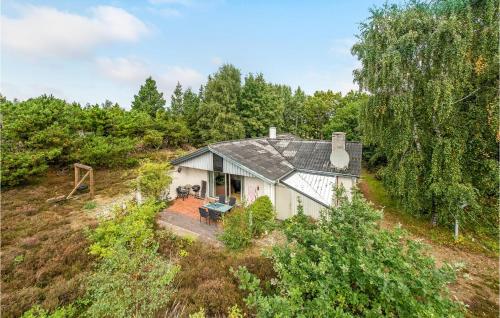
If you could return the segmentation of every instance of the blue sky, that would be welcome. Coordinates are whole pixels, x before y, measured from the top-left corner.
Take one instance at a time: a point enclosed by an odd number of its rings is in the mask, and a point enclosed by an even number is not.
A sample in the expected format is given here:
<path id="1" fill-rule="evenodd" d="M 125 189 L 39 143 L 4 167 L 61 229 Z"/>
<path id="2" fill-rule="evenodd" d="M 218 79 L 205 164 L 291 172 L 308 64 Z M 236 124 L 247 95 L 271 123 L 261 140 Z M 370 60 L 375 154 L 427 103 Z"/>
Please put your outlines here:
<path id="1" fill-rule="evenodd" d="M 350 53 L 350 48 L 355 41 L 359 24 L 369 16 L 369 9 L 384 1 L 274 1 L 170 0 L 120 1 L 33 1 L 29 2 L 5 0 L 2 4 L 1 23 L 1 71 L 0 92 L 9 98 L 25 99 L 49 92 L 67 100 L 83 103 L 102 103 L 107 98 L 127 108 L 144 79 L 150 75 L 157 80 L 159 88 L 169 98 L 178 80 L 184 87 L 190 86 L 197 90 L 209 74 L 215 72 L 222 63 L 231 63 L 241 69 L 243 74 L 250 72 L 262 72 L 268 81 L 302 87 L 307 92 L 330 89 L 344 93 L 357 87 L 352 80 L 352 70 L 360 65 Z"/>

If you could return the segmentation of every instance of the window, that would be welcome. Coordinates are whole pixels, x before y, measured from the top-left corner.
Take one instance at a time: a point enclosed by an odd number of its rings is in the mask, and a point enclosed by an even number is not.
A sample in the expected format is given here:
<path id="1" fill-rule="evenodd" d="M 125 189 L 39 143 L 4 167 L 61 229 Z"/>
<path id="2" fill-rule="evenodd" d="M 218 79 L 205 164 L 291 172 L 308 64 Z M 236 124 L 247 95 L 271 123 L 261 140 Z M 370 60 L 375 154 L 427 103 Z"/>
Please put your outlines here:
<path id="1" fill-rule="evenodd" d="M 223 158 L 215 154 L 213 154 L 213 171 L 223 172 Z"/>

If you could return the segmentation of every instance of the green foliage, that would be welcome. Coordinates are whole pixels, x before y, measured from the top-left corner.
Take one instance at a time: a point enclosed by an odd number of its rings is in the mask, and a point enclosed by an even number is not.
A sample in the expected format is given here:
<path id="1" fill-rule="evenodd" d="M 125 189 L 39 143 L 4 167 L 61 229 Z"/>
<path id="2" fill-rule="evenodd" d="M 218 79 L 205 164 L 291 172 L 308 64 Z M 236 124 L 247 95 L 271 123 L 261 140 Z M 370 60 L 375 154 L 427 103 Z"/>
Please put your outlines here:
<path id="1" fill-rule="evenodd" d="M 89 234 L 89 238 L 93 242 L 89 249 L 91 254 L 104 258 L 109 257 L 114 254 L 117 246 L 123 246 L 129 250 L 136 251 L 142 250 L 154 247 L 154 234 L 153 227 L 155 217 L 158 211 L 163 205 L 155 203 L 152 199 L 139 206 L 130 203 L 124 211 L 120 206 L 114 209 L 114 217 L 109 220 L 103 220 L 97 228 Z"/>
<path id="2" fill-rule="evenodd" d="M 246 137 L 254 137 L 267 135 L 269 127 L 273 126 L 278 127 L 282 126 L 282 121 L 284 108 L 284 104 L 277 91 L 274 87 L 266 82 L 262 74 L 255 75 L 250 74 L 245 78 L 245 82 L 242 88 L 239 106 L 239 113 L 246 133 Z"/>
<path id="3" fill-rule="evenodd" d="M 361 25 L 359 41 L 353 48 L 363 67 L 355 72 L 355 78 L 362 88 L 370 93 L 369 101 L 361 107 L 361 120 L 365 142 L 376 145 L 387 158 L 387 165 L 384 169 L 383 178 L 392 196 L 398 199 L 406 210 L 416 214 L 435 214 L 439 223 L 451 225 L 457 217 L 463 224 L 489 224 L 493 229 L 498 227 L 497 199 L 498 171 L 498 66 L 498 0 L 464 1 L 443 0 L 431 2 L 414 1 L 404 5 L 392 5 L 374 9 L 370 18 Z"/>
<path id="4" fill-rule="evenodd" d="M 145 84 L 140 87 L 138 94 L 134 96 L 134 100 L 132 103 L 132 110 L 149 114 L 151 117 L 155 117 L 158 112 L 164 110 L 165 103 L 166 103 L 162 93 L 159 92 L 156 85 L 156 81 L 149 77 L 145 80 Z"/>
<path id="5" fill-rule="evenodd" d="M 307 98 L 304 104 L 303 114 L 304 116 L 304 123 L 302 129 L 306 137 L 317 139 L 324 139 L 322 128 L 328 121 L 334 113 L 335 109 L 340 105 L 341 93 L 335 93 L 330 90 L 326 92 L 317 91 L 314 95 Z"/>
<path id="6" fill-rule="evenodd" d="M 94 273 L 89 277 L 86 299 L 87 304 L 86 315 L 92 317 L 100 317 L 107 316 L 112 312 L 114 317 L 150 317 L 167 304 L 173 291 L 171 284 L 179 268 L 167 262 L 157 253 L 158 245 L 155 240 L 154 233 L 154 222 L 156 214 L 164 206 L 151 200 L 140 206 L 129 204 L 125 210 L 117 207 L 113 218 L 102 222 L 89 236 L 93 243 L 90 248 L 90 252 L 100 257 L 99 265 Z"/>
<path id="7" fill-rule="evenodd" d="M 179 268 L 168 263 L 160 257 L 157 253 L 147 249 L 140 249 L 136 251 L 131 251 L 120 245 L 114 247 L 115 252 L 102 260 L 97 270 L 88 279 L 88 299 L 91 303 L 86 313 L 89 317 L 102 317 L 109 316 L 111 312 L 113 317 L 152 317 L 157 311 L 168 303 L 174 290 L 170 286 Z"/>
<path id="8" fill-rule="evenodd" d="M 275 212 L 269 197 L 265 196 L 261 196 L 246 208 L 237 208 L 223 217 L 223 231 L 218 238 L 224 243 L 227 248 L 234 250 L 242 249 L 249 246 L 251 243 L 252 238 L 257 237 L 274 228 L 275 222 Z"/>
<path id="9" fill-rule="evenodd" d="M 247 209 L 252 219 L 252 226 L 251 228 L 253 236 L 259 236 L 270 230 L 274 228 L 276 215 L 274 208 L 270 199 L 268 196 L 261 196 L 256 199 L 253 203 L 249 205 Z"/>
<path id="10" fill-rule="evenodd" d="M 86 210 L 91 210 L 96 208 L 97 207 L 97 203 L 94 201 L 89 201 L 85 203 L 83 207 Z"/>
<path id="11" fill-rule="evenodd" d="M 247 304 L 256 310 L 258 317 L 272 317 L 276 316 L 291 317 L 329 317 L 333 316 L 346 317 L 366 316 L 371 317 L 381 316 L 400 317 L 461 317 L 464 313 L 464 306 L 452 301 L 446 287 L 454 278 L 454 271 L 447 264 L 437 269 L 433 260 L 425 255 L 424 245 L 411 239 L 400 229 L 389 231 L 379 229 L 378 224 L 381 214 L 362 198 L 359 193 L 355 193 L 351 201 L 342 198 L 340 207 L 332 207 L 324 212 L 318 222 L 311 222 L 302 211 L 288 223 L 285 229 L 288 243 L 284 246 L 276 246 L 271 254 L 278 277 L 274 293 L 267 295 L 263 293 L 259 286 L 260 281 L 241 266 L 236 273 L 241 283 L 241 287 L 249 293 L 246 299 Z"/>
<path id="12" fill-rule="evenodd" d="M 76 317 L 77 311 L 74 306 L 70 304 L 70 305 L 62 307 L 57 308 L 54 312 L 50 313 L 46 310 L 39 306 L 35 306 L 33 307 L 22 315 L 21 318 L 69 318 Z"/>
<path id="13" fill-rule="evenodd" d="M 343 97 L 340 106 L 336 109 L 335 113 L 323 127 L 323 132 L 324 136 L 331 136 L 333 132 L 346 132 L 346 139 L 352 141 L 361 141 L 361 133 L 359 125 L 359 112 L 362 105 L 367 102 L 368 98 L 367 94 L 357 93 L 352 91 Z"/>
<path id="14" fill-rule="evenodd" d="M 136 185 L 145 196 L 150 197 L 157 199 L 162 195 L 172 182 L 172 178 L 170 174 L 171 167 L 169 162 L 157 163 L 146 161 L 141 166 L 138 170 L 138 176 L 136 181 Z"/>
<path id="15" fill-rule="evenodd" d="M 204 318 L 206 317 L 204 308 L 200 308 L 200 310 L 196 312 L 189 315 L 189 318 Z"/>
<path id="16" fill-rule="evenodd" d="M 250 215 L 247 209 L 241 208 L 237 208 L 232 211 L 223 217 L 223 231 L 218 237 L 224 244 L 228 249 L 235 250 L 239 250 L 247 247 L 251 244 L 252 236 L 252 229 Z"/>
<path id="17" fill-rule="evenodd" d="M 114 137 L 92 136 L 85 139 L 85 140 L 78 150 L 76 150 L 72 156 L 73 160 L 89 165 L 99 167 L 116 167 L 131 163 L 128 159 L 128 155 L 134 150 L 136 144 L 136 140 L 126 137 L 118 138 L 120 137 Z"/>
<path id="18" fill-rule="evenodd" d="M 145 147 L 154 149 L 158 149 L 162 146 L 163 142 L 163 133 L 159 131 L 155 130 L 147 130 L 143 138 L 143 143 Z"/>

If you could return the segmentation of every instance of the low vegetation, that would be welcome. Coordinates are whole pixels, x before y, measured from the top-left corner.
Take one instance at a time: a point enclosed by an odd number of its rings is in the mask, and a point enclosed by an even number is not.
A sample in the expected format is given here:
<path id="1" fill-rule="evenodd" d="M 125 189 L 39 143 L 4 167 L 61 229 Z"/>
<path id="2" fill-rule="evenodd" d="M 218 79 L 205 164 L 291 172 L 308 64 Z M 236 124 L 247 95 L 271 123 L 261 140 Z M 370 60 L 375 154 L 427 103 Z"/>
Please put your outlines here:
<path id="1" fill-rule="evenodd" d="M 277 279 L 272 294 L 265 294 L 260 287 L 261 281 L 242 266 L 235 273 L 241 283 L 241 287 L 248 293 L 245 301 L 260 317 L 287 316 L 317 317 L 318 313 L 327 316 L 385 316 L 408 317 L 459 317 L 465 315 L 463 304 L 452 301 L 445 287 L 454 280 L 455 274 L 453 269 L 447 265 L 437 268 L 433 260 L 424 254 L 424 246 L 420 243 L 412 240 L 400 229 L 388 231 L 379 229 L 377 223 L 382 215 L 356 192 L 351 202 L 343 199 L 340 206 L 325 210 L 317 222 L 310 220 L 300 208 L 298 215 L 288 221 L 284 231 L 288 242 L 284 247 L 277 246 L 273 250 L 272 255 L 273 265 L 277 272 Z"/>
<path id="2" fill-rule="evenodd" d="M 261 196 L 247 207 L 236 208 L 223 219 L 223 231 L 219 238 L 225 245 L 228 249 L 237 250 L 247 247 L 251 244 L 252 239 L 260 236 L 274 227 L 275 223 L 275 213 L 274 208 L 268 196 Z"/>

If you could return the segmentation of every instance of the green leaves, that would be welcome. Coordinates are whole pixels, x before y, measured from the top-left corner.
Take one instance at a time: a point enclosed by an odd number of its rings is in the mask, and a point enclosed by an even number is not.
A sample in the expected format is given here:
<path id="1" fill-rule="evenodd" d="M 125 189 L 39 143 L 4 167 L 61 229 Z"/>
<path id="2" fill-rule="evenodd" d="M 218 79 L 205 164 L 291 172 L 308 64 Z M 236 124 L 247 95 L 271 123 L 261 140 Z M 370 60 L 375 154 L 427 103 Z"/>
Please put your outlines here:
<path id="1" fill-rule="evenodd" d="M 463 305 L 451 301 L 445 287 L 455 277 L 450 267 L 436 268 L 433 260 L 425 256 L 422 244 L 410 240 L 402 230 L 382 231 L 377 227 L 381 214 L 362 198 L 359 193 L 355 193 L 351 202 L 344 200 L 341 205 L 324 211 L 319 221 L 313 221 L 301 213 L 285 223 L 285 232 L 288 244 L 274 248 L 272 257 L 278 276 L 275 292 L 270 295 L 264 295 L 260 289 L 258 280 L 243 267 L 235 273 L 240 281 L 240 287 L 248 292 L 246 303 L 255 309 L 259 317 L 291 316 L 310 317 L 328 317 L 335 316 L 346 317 L 361 316 L 376 317 L 381 316 L 404 317 L 463 317 Z"/>
<path id="2" fill-rule="evenodd" d="M 163 110 L 166 102 L 163 97 L 163 93 L 160 93 L 157 88 L 156 83 L 150 76 L 146 80 L 144 85 L 142 85 L 137 95 L 134 96 L 134 100 L 132 103 L 132 110 L 149 114 L 151 117 L 155 117 L 157 112 Z"/>
<path id="3" fill-rule="evenodd" d="M 495 135 L 498 130 L 498 106 L 495 110 L 488 108 L 491 103 L 498 104 L 498 36 L 495 32 L 498 15 L 498 1 L 492 0 L 477 2 L 443 0 L 431 2 L 413 2 L 403 5 L 387 5 L 374 10 L 371 17 L 361 26 L 359 40 L 352 50 L 362 63 L 362 68 L 355 71 L 355 78 L 362 88 L 370 93 L 369 101 L 361 106 L 360 119 L 365 142 L 377 146 L 389 161 L 384 171 L 384 180 L 390 193 L 398 199 L 406 210 L 416 214 L 436 213 L 441 224 L 450 225 L 456 216 L 471 224 L 499 217 L 484 213 L 490 211 L 491 206 L 478 204 L 487 201 L 495 205 L 497 201 L 492 194 L 491 188 L 490 159 L 495 158 L 497 165 L 493 170 L 498 175 L 498 151 Z M 459 201 L 466 201 L 469 206 L 468 211 L 461 210 Z"/>

